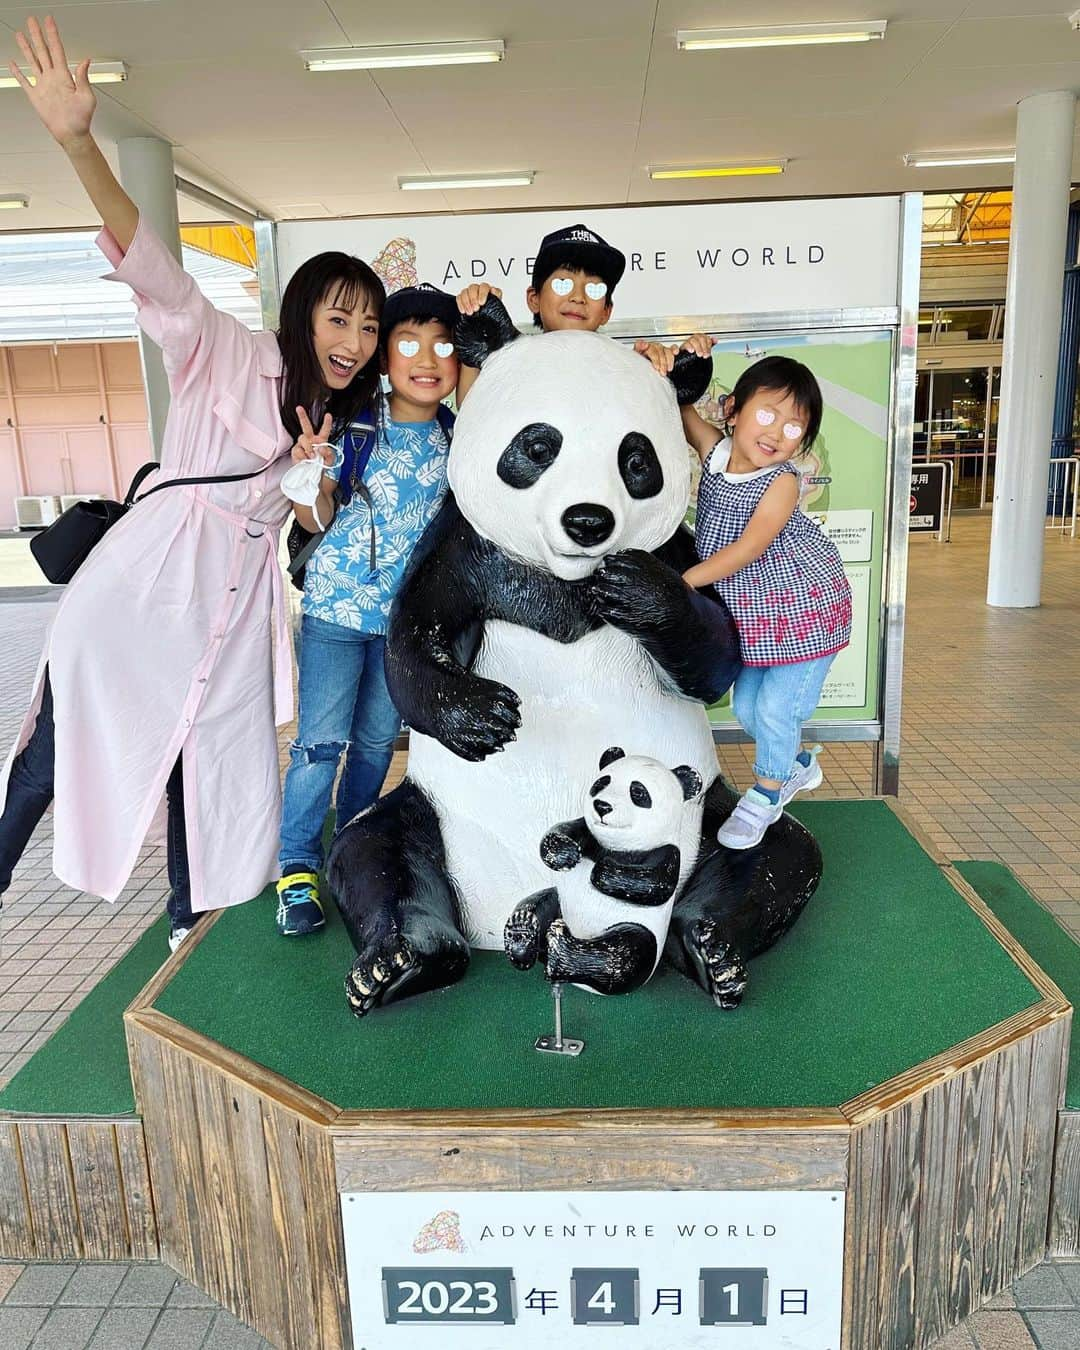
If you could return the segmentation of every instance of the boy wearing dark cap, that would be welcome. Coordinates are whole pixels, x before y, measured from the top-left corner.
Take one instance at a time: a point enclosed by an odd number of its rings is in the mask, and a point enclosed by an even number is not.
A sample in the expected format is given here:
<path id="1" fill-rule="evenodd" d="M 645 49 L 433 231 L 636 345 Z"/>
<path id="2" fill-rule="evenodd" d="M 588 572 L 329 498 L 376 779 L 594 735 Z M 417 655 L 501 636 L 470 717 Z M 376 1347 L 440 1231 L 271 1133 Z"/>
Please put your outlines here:
<path id="1" fill-rule="evenodd" d="M 613 293 L 625 270 L 626 257 L 585 225 L 579 223 L 550 233 L 543 238 L 535 258 L 531 284 L 526 292 L 526 302 L 534 317 L 534 324 L 545 332 L 574 330 L 597 331 L 611 318 Z M 475 313 L 491 294 L 501 299 L 502 291 L 483 282 L 466 287 L 457 297 L 458 309 L 465 314 Z M 457 396 L 459 405 L 479 372 L 474 368 L 462 365 Z"/>
<path id="2" fill-rule="evenodd" d="M 457 388 L 459 366 L 452 339 L 458 312 L 454 297 L 427 284 L 402 289 L 388 297 L 382 310 L 379 346 L 390 389 L 371 434 L 360 443 L 348 467 L 342 448 L 310 430 L 310 421 L 292 454 L 295 460 L 321 457 L 325 463 L 315 515 L 310 507 L 296 505 L 297 518 L 306 529 L 318 530 L 326 519 L 332 521 L 306 565 L 301 624 L 298 728 L 285 781 L 279 860 L 277 927 L 282 936 L 297 936 L 317 931 L 325 922 L 317 888 L 323 857 L 322 832 L 342 751 L 346 756 L 335 802 L 338 821 L 345 822 L 376 801 L 391 759 L 401 719 L 388 693 L 384 670 L 384 643 L 390 608 L 412 550 L 446 497 L 446 467 L 453 417 L 441 403 Z M 351 477 L 352 493 L 334 514 L 336 489 L 343 471 Z"/>

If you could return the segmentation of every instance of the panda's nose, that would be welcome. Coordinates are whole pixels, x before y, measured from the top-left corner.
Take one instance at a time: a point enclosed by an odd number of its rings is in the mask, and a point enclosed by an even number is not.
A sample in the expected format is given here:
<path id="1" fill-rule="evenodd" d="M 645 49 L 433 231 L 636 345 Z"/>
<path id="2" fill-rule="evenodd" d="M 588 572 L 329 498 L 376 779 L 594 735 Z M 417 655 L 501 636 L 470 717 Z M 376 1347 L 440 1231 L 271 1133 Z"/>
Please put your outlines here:
<path id="1" fill-rule="evenodd" d="M 593 803 L 595 811 L 601 819 L 607 816 L 613 809 L 612 805 L 602 799 L 595 799 Z"/>
<path id="2" fill-rule="evenodd" d="M 601 505 L 589 503 L 580 503 L 567 508 L 563 513 L 561 519 L 562 526 L 568 536 L 576 543 L 583 547 L 590 547 L 603 543 L 613 532 L 615 525 L 614 515 L 609 509 Z"/>

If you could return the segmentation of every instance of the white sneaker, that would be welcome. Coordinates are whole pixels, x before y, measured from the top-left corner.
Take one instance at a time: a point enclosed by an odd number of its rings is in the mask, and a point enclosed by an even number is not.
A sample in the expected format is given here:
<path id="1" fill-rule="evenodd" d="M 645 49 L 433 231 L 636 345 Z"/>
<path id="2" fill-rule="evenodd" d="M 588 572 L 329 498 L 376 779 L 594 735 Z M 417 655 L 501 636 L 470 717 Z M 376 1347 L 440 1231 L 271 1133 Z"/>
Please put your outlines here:
<path id="1" fill-rule="evenodd" d="M 780 805 L 786 805 L 797 793 L 816 789 L 823 782 L 823 773 L 817 758 L 823 747 L 816 745 L 809 750 L 810 760 L 808 765 L 804 766 L 796 761 L 795 770 L 780 791 Z"/>
<path id="2" fill-rule="evenodd" d="M 169 948 L 171 953 L 175 953 L 184 940 L 192 930 L 190 927 L 177 927 L 170 930 L 168 941 Z"/>
<path id="3" fill-rule="evenodd" d="M 728 818 L 717 833 L 717 840 L 722 846 L 737 850 L 748 849 L 760 843 L 768 827 L 779 819 L 783 812 L 782 803 L 773 804 L 758 788 L 751 787 L 740 799 Z"/>

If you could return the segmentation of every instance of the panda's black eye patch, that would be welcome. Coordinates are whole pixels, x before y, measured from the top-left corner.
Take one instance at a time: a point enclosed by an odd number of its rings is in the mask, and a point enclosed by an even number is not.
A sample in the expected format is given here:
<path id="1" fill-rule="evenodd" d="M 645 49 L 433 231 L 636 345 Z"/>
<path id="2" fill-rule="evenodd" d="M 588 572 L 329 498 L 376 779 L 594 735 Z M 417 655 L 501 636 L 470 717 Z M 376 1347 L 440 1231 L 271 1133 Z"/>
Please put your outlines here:
<path id="1" fill-rule="evenodd" d="M 663 487 L 663 473 L 654 446 L 648 437 L 639 432 L 629 432 L 621 441 L 618 453 L 619 472 L 630 496 L 635 499 L 646 499 L 657 495 Z"/>
<path id="2" fill-rule="evenodd" d="M 523 427 L 513 438 L 501 454 L 497 466 L 497 474 L 502 481 L 517 490 L 531 487 L 551 465 L 558 455 L 562 445 L 562 433 L 548 423 L 536 422 Z"/>
<path id="3" fill-rule="evenodd" d="M 632 803 L 637 807 L 646 809 L 651 808 L 652 804 L 651 796 L 644 784 L 636 780 L 631 782 L 629 793 Z"/>
<path id="4" fill-rule="evenodd" d="M 610 775 L 604 775 L 596 780 L 589 790 L 590 796 L 594 796 L 608 786 L 611 781 Z"/>

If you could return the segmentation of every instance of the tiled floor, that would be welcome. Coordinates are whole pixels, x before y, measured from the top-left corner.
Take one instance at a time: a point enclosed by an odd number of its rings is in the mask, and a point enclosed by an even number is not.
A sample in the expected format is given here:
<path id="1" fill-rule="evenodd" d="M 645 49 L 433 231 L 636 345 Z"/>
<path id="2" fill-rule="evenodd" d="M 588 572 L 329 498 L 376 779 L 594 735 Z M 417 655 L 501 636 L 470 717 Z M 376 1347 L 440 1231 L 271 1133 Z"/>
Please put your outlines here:
<path id="1" fill-rule="evenodd" d="M 988 518 L 959 517 L 949 546 L 921 538 L 912 542 L 908 601 L 901 801 L 947 857 L 997 859 L 1008 864 L 1073 933 L 1080 936 L 1080 542 L 1048 537 L 1042 607 L 1025 611 L 993 610 L 984 605 Z M 0 1082 L 11 1075 L 161 910 L 166 890 L 163 856 L 147 852 L 125 896 L 113 907 L 69 892 L 49 878 L 51 831 L 48 818 L 38 832 L 8 896 L 0 934 Z M 266 1344 L 160 1266 L 42 1265 L 0 1267 L 0 1350 L 151 1347 L 213 1350 Z M 942 1350 L 1080 1350 L 1080 1264 L 1046 1263 L 942 1343 Z M 18 725 L 51 605 L 33 596 L 0 604 L 0 745 L 6 748 Z M 822 757 L 827 779 L 820 795 L 861 796 L 869 788 L 871 752 L 862 746 L 829 746 Z M 723 768 L 742 786 L 749 779 L 750 747 L 735 746 L 722 751 Z M 10 544 L 0 548 L 0 583 L 5 576 Z M 405 756 L 397 756 L 390 781 L 400 776 Z"/>

